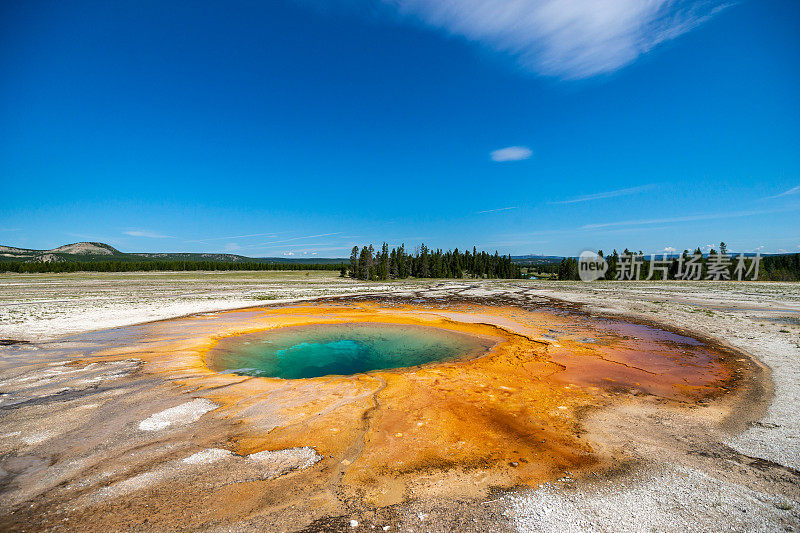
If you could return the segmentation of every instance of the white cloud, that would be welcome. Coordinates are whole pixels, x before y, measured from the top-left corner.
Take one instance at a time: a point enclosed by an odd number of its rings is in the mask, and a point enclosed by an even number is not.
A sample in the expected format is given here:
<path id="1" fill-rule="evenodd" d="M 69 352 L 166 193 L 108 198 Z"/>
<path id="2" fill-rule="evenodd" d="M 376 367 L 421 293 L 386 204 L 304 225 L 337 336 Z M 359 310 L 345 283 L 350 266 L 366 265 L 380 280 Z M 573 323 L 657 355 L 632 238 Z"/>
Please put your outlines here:
<path id="1" fill-rule="evenodd" d="M 249 252 L 248 255 L 252 257 L 256 257 L 284 255 L 286 256 L 291 255 L 295 256 L 304 255 L 314 255 L 323 253 L 328 257 L 332 256 L 343 257 L 349 254 L 353 246 L 330 246 L 310 244 L 313 248 L 289 250 L 285 249 L 293 245 L 286 245 L 286 247 L 273 247 L 265 248 Z"/>
<path id="2" fill-rule="evenodd" d="M 506 207 L 494 209 L 480 211 L 475 213 L 477 214 L 481 214 L 495 212 L 510 210 L 516 209 L 519 208 L 515 206 L 513 207 Z"/>
<path id="3" fill-rule="evenodd" d="M 258 233 L 256 234 L 238 235 L 234 236 L 220 237 L 206 238 L 202 240 L 204 241 L 222 240 L 239 239 L 248 238 L 260 236 L 276 236 L 278 233 Z M 201 241 L 191 241 L 194 242 L 203 242 Z"/>
<path id="4" fill-rule="evenodd" d="M 662 251 L 666 253 L 673 253 L 677 251 L 677 249 L 673 247 L 669 246 L 666 246 Z"/>
<path id="5" fill-rule="evenodd" d="M 533 152 L 528 147 L 522 146 L 512 146 L 492 151 L 490 154 L 491 159 L 496 162 L 500 162 L 524 160 L 530 158 Z"/>
<path id="6" fill-rule="evenodd" d="M 275 244 L 280 244 L 300 240 L 330 236 L 339 235 L 343 232 L 332 232 L 334 233 L 317 234 L 291 238 L 280 240 L 267 242 L 251 245 L 248 247 L 257 247 L 270 245 Z"/>
<path id="7" fill-rule="evenodd" d="M 772 199 L 796 194 L 800 193 L 800 186 L 796 186 L 794 187 L 789 189 L 781 193 L 763 198 L 764 199 Z"/>
<path id="8" fill-rule="evenodd" d="M 601 199 L 611 198 L 626 195 L 634 194 L 655 188 L 655 183 L 646 185 L 623 189 L 591 194 L 568 200 L 549 202 L 553 204 L 565 204 L 582 202 Z"/>
<path id="9" fill-rule="evenodd" d="M 632 62 L 661 43 L 675 38 L 697 27 L 728 5 L 719 0 L 696 2 L 685 0 L 383 0 L 396 7 L 400 13 L 418 18 L 425 23 L 515 57 L 522 67 L 539 74 L 567 79 L 578 79 L 614 71 Z"/>
<path id="10" fill-rule="evenodd" d="M 796 211 L 800 209 L 800 205 L 780 209 L 762 210 L 736 211 L 721 213 L 702 214 L 676 217 L 649 219 L 632 220 L 602 223 L 588 224 L 580 227 L 580 229 L 597 229 L 621 226 L 635 226 L 681 222 L 688 222 L 706 220 L 712 220 L 743 217 L 767 214 Z"/>
<path id="11" fill-rule="evenodd" d="M 258 233 L 256 234 L 238 235 L 234 236 L 216 237 L 198 239 L 184 240 L 183 243 L 195 243 L 208 244 L 209 241 L 225 240 L 240 239 L 250 238 L 260 236 L 266 236 L 275 237 L 281 233 Z"/>
<path id="12" fill-rule="evenodd" d="M 156 238 L 158 239 L 163 238 L 173 238 L 173 237 L 146 230 L 130 230 L 128 231 L 122 232 L 126 235 L 135 237 Z"/>
<path id="13" fill-rule="evenodd" d="M 230 252 L 238 251 L 241 250 L 241 246 L 237 243 L 231 242 L 232 243 L 227 243 L 225 246 L 225 251 Z"/>

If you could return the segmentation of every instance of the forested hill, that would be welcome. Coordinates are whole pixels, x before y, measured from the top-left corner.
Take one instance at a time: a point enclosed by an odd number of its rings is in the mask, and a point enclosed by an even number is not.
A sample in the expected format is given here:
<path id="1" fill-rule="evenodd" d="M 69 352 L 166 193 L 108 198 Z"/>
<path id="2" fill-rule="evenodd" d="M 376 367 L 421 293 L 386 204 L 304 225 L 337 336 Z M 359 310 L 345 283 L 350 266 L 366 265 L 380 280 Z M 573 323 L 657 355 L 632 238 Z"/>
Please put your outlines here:
<path id="1" fill-rule="evenodd" d="M 738 279 L 753 280 L 756 275 L 759 281 L 800 281 L 800 254 L 796 253 L 762 255 L 756 265 L 754 254 L 747 254 L 741 264 L 736 256 L 727 256 L 724 252 L 719 255 L 713 249 L 707 254 L 703 255 L 698 247 L 692 255 L 686 250 L 682 255 L 674 255 L 663 260 L 656 256 L 656 263 L 651 264 L 650 256 L 640 255 L 640 266 L 634 270 L 628 267 L 627 272 L 633 275 L 622 278 L 635 280 L 644 279 L 667 280 L 682 279 L 708 279 L 729 280 Z M 554 273 L 559 280 L 580 280 L 578 258 L 563 258 L 560 263 L 539 268 L 539 270 Z M 627 264 L 630 265 L 630 253 L 627 249 L 620 255 L 616 251 L 603 257 L 609 266 L 603 279 L 610 280 L 618 279 L 617 273 L 624 257 L 628 257 Z M 697 263 L 696 277 L 682 277 L 681 272 L 688 273 L 688 267 L 683 268 L 692 256 L 700 257 Z M 737 268 L 742 268 L 742 273 L 738 272 Z M 602 256 L 602 251 L 597 252 Z"/>
<path id="2" fill-rule="evenodd" d="M 80 242 L 45 251 L 0 246 L 0 271 L 22 273 L 96 271 L 100 272 L 214 270 L 338 270 L 342 276 L 350 275 L 355 278 L 377 280 L 393 279 L 410 277 L 439 278 L 479 277 L 484 278 L 522 278 L 520 267 L 513 262 L 511 257 L 479 251 L 474 248 L 470 251 L 429 249 L 423 244 L 412 253 L 407 253 L 403 245 L 390 251 L 385 243 L 380 250 L 374 250 L 372 245 L 354 249 L 350 258 L 252 258 L 231 254 L 185 253 L 124 253 L 107 244 L 94 242 Z"/>
<path id="3" fill-rule="evenodd" d="M 0 245 L 0 272 L 66 272 L 89 271 L 116 272 L 120 271 L 279 270 L 338 270 L 343 275 L 364 279 L 391 279 L 409 277 L 457 278 L 462 277 L 501 278 L 523 278 L 521 266 L 537 275 L 546 274 L 561 280 L 579 279 L 577 258 L 565 258 L 553 256 L 501 256 L 472 249 L 461 252 L 457 249 L 445 251 L 428 249 L 424 244 L 410 254 L 403 246 L 389 250 L 385 245 L 377 251 L 371 246 L 354 248 L 350 258 L 279 258 L 273 257 L 253 258 L 235 254 L 215 253 L 124 253 L 105 243 L 93 242 L 79 242 L 47 250 L 27 249 Z M 761 257 L 758 280 L 777 281 L 800 281 L 800 254 L 776 254 Z M 672 280 L 677 269 L 677 255 L 672 255 L 667 278 Z M 709 258 L 717 252 L 713 251 L 702 259 L 702 277 L 706 278 Z M 641 270 L 643 280 L 649 271 L 648 256 L 644 256 Z M 606 257 L 611 267 L 615 266 L 618 260 L 616 252 Z M 614 279 L 614 268 L 610 268 L 604 278 Z M 751 262 L 752 254 L 746 254 Z M 729 275 L 733 275 L 731 264 Z"/>
<path id="4" fill-rule="evenodd" d="M 79 260 L 83 261 L 100 260 L 120 260 L 127 258 L 128 254 L 124 254 L 110 245 L 97 242 L 80 242 L 62 246 L 48 250 L 27 249 L 5 246 L 0 246 L 0 262 L 34 262 L 47 263 Z"/>
<path id="5" fill-rule="evenodd" d="M 168 262 L 174 261 L 248 263 L 260 262 L 267 263 L 308 264 L 331 264 L 338 265 L 347 260 L 342 258 L 278 258 L 274 257 L 254 258 L 234 254 L 218 253 L 124 253 L 105 243 L 93 242 L 80 242 L 62 246 L 48 250 L 27 249 L 5 246 L 0 246 L 0 263 L 51 263 L 78 262 L 82 263 L 99 262 L 145 262 L 149 261 Z"/>
<path id="6" fill-rule="evenodd" d="M 107 244 L 96 242 L 80 242 L 46 250 L 27 249 L 5 246 L 0 246 L 0 272 L 24 272 L 129 271 L 234 270 L 337 270 L 348 260 L 333 258 L 253 258 L 239 255 L 219 253 L 124 253 Z"/>

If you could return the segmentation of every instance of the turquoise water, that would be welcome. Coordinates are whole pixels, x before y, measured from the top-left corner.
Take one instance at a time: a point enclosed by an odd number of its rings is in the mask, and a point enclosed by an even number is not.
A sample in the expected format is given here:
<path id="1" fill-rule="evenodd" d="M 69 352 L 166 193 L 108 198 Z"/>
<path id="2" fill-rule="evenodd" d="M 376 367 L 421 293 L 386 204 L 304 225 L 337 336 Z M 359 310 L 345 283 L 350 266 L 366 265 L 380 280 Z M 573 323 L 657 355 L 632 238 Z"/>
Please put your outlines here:
<path id="1" fill-rule="evenodd" d="M 487 351 L 493 344 L 492 340 L 443 329 L 419 326 L 369 323 L 346 323 L 279 328 L 274 330 L 225 338 L 207 355 L 206 362 L 211 369 L 219 372 L 255 376 L 264 376 L 291 379 L 307 378 L 328 375 L 348 375 L 384 369 L 400 368 L 476 356 Z"/>

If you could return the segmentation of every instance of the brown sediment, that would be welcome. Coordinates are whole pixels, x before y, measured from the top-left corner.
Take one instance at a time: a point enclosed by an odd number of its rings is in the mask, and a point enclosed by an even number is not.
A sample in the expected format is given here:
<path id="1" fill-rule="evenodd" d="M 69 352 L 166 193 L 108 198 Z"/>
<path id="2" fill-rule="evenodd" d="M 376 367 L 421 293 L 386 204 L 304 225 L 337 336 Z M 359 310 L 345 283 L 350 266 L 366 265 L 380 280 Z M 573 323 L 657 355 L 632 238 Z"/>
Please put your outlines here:
<path id="1" fill-rule="evenodd" d="M 138 418 L 194 398 L 207 398 L 221 406 L 182 432 L 119 438 L 113 456 L 85 458 L 88 473 L 114 471 L 124 464 L 133 473 L 146 473 L 164 463 L 164 455 L 137 462 L 134 452 L 164 446 L 176 446 L 166 458 L 177 461 L 201 448 L 224 448 L 238 454 L 310 446 L 325 457 L 318 464 L 275 479 L 230 479 L 212 466 L 200 476 L 157 481 L 145 491 L 118 496 L 115 502 L 92 503 L 70 517 L 90 525 L 98 514 L 109 529 L 141 527 L 143 516 L 157 516 L 159 526 L 174 518 L 187 527 L 267 517 L 274 530 L 287 530 L 353 510 L 384 508 L 421 498 L 482 498 L 494 490 L 530 486 L 591 470 L 609 472 L 624 467 L 625 457 L 608 455 L 606 446 L 585 429 L 586 418 L 606 407 L 641 403 L 691 408 L 713 402 L 722 418 L 739 406 L 733 399 L 754 371 L 750 360 L 721 346 L 699 341 L 676 332 L 614 318 L 590 316 L 567 307 L 517 305 L 514 301 L 468 299 L 426 300 L 372 297 L 319 301 L 191 316 L 115 330 L 91 356 L 70 355 L 74 365 L 133 358 L 145 361 L 135 379 L 145 379 L 171 402 Z M 485 355 L 434 364 L 354 375 L 292 380 L 216 373 L 208 368 L 206 358 L 221 339 L 278 328 L 347 322 L 400 324 L 442 328 L 493 340 L 493 347 Z M 91 494 L 97 487 L 86 481 L 84 492 L 54 492 L 41 502 L 42 509 Z M 123 398 L 132 406 L 145 403 L 143 391 Z M 124 469 L 110 481 L 129 479 Z M 186 517 L 185 509 L 198 509 L 195 515 Z"/>
<path id="2" fill-rule="evenodd" d="M 146 360 L 145 372 L 154 373 L 223 406 L 218 415 L 234 422 L 226 445 L 239 454 L 309 445 L 325 456 L 320 483 L 346 500 L 357 499 L 367 505 L 391 505 L 414 495 L 478 495 L 491 488 L 538 484 L 603 460 L 581 434 L 580 418 L 589 409 L 601 407 L 621 396 L 645 395 L 673 402 L 691 403 L 723 394 L 737 374 L 723 362 L 723 352 L 664 331 L 619 321 L 600 322 L 587 317 L 577 322 L 574 314 L 524 310 L 518 307 L 432 302 L 421 306 L 401 301 L 384 302 L 363 300 L 222 312 L 213 317 L 199 316 L 150 324 L 147 328 L 148 352 L 132 345 L 104 351 L 100 357 L 133 356 Z M 214 373 L 205 364 L 205 357 L 221 338 L 283 327 L 344 322 L 372 322 L 436 327 L 497 339 L 492 351 L 479 358 L 349 376 L 330 376 L 298 380 L 247 377 Z"/>
<path id="3" fill-rule="evenodd" d="M 30 341 L 26 340 L 8 339 L 0 339 L 0 346 L 7 346 L 23 344 L 30 344 Z"/>

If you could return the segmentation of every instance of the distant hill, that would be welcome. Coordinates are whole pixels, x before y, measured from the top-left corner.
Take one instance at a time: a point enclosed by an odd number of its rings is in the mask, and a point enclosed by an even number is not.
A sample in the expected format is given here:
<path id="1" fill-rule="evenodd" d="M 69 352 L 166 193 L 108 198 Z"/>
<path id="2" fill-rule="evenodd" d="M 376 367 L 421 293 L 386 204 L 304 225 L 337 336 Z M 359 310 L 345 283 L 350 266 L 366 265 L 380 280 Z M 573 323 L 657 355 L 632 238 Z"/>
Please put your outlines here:
<path id="1" fill-rule="evenodd" d="M 44 263 L 74 261 L 115 260 L 127 256 L 110 245 L 96 242 L 80 242 L 62 246 L 49 250 L 25 249 L 0 245 L 0 261 L 7 262 L 37 262 Z"/>
<path id="2" fill-rule="evenodd" d="M 342 263 L 349 263 L 349 258 L 289 257 L 249 257 L 235 254 L 219 253 L 192 253 L 178 252 L 156 253 L 124 253 L 110 245 L 98 242 L 78 242 L 47 250 L 27 249 L 0 245 L 0 263 L 16 262 L 33 263 L 66 263 L 79 262 L 84 263 L 116 261 L 123 262 L 173 261 L 235 263 L 275 263 L 305 265 L 338 265 Z M 565 257 L 528 254 L 528 255 L 511 256 L 513 263 L 522 266 L 541 266 L 558 264 Z M 678 257 L 679 254 L 668 254 L 669 258 Z M 746 256 L 750 257 L 756 254 L 747 253 Z"/>
<path id="3" fill-rule="evenodd" d="M 566 257 L 560 256 L 551 256 L 537 255 L 529 254 L 531 255 L 511 256 L 512 261 L 516 264 L 522 266 L 551 265 L 560 263 Z M 657 259 L 674 259 L 680 257 L 681 253 L 670 253 L 664 254 L 660 253 L 656 253 Z M 756 253 L 748 252 L 743 255 L 749 258 L 754 257 Z M 764 257 L 775 255 L 783 255 L 781 254 L 759 254 Z M 645 252 L 644 259 L 649 259 L 651 254 Z M 577 260 L 578 256 L 567 257 L 568 258 Z M 734 256 L 738 256 L 739 252 L 735 253 L 729 252 Z M 709 253 L 702 254 L 707 257 Z"/>
<path id="4" fill-rule="evenodd" d="M 231 262 L 256 261 L 260 260 L 239 255 L 219 253 L 131 253 L 126 255 L 130 256 L 138 261 L 151 259 L 158 260 L 212 261 Z"/>
<path id="5" fill-rule="evenodd" d="M 126 255 L 134 256 L 137 260 L 148 259 L 158 260 L 199 261 L 238 262 L 262 262 L 296 264 L 339 264 L 343 262 L 349 262 L 349 258 L 324 258 L 308 257 L 300 258 L 278 257 L 250 257 L 233 254 L 211 253 L 134 253 Z"/>
<path id="6" fill-rule="evenodd" d="M 512 261 L 516 264 L 522 266 L 544 265 L 557 264 L 564 258 L 561 256 L 549 256 L 528 254 L 530 255 L 511 256 Z"/>
<path id="7" fill-rule="evenodd" d="M 49 250 L 25 249 L 0 245 L 0 262 L 52 263 L 59 262 L 105 262 L 110 261 L 131 262 L 164 261 L 205 261 L 239 263 L 246 262 L 284 263 L 289 264 L 339 264 L 350 260 L 341 258 L 292 258 L 276 257 L 254 258 L 234 254 L 212 253 L 124 253 L 105 243 L 93 242 L 79 242 L 62 246 Z"/>

